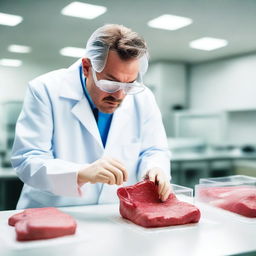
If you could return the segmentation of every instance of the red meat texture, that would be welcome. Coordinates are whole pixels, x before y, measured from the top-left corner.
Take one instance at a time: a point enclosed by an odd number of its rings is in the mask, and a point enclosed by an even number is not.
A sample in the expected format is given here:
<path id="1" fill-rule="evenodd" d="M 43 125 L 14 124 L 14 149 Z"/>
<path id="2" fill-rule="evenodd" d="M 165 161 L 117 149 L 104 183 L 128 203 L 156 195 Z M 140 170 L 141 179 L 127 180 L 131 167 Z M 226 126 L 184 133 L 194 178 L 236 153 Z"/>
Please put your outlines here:
<path id="1" fill-rule="evenodd" d="M 254 218 L 256 217 L 256 187 L 250 186 L 235 186 L 231 187 L 216 187 L 200 188 L 198 195 L 200 201 L 207 202 L 215 206 L 247 217 Z"/>
<path id="2" fill-rule="evenodd" d="M 200 218 L 200 212 L 198 208 L 191 204 L 184 202 L 180 201 L 176 198 L 175 194 L 171 193 L 168 199 L 164 202 L 161 201 L 158 194 L 157 187 L 153 182 L 149 181 L 142 181 L 132 186 L 124 187 L 118 189 L 117 193 L 120 200 L 120 206 L 119 210 L 122 217 L 131 221 L 138 225 L 149 228 L 150 227 L 160 227 L 176 225 L 181 225 L 191 223 L 197 223 Z"/>
<path id="3" fill-rule="evenodd" d="M 56 208 L 50 207 L 48 208 L 35 208 L 27 209 L 19 213 L 14 215 L 9 218 L 8 223 L 11 226 L 15 226 L 16 235 L 16 239 L 19 241 L 37 240 L 42 239 L 47 239 L 65 236 L 67 235 L 71 235 L 75 234 L 76 229 L 77 225 L 75 220 L 69 215 L 64 213 Z"/>

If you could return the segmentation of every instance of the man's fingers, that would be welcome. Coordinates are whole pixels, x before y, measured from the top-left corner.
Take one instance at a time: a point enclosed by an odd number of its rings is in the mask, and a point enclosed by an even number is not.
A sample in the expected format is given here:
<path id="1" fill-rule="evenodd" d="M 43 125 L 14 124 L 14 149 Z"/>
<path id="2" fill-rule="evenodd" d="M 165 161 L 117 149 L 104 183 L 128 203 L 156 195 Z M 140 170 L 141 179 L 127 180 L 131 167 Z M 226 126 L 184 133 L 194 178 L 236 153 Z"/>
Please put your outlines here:
<path id="1" fill-rule="evenodd" d="M 98 182 L 108 184 L 110 183 L 110 179 L 108 175 L 104 174 L 100 174 L 98 177 Z M 93 184 L 95 184 L 94 182 Z"/>
<path id="2" fill-rule="evenodd" d="M 111 172 L 105 169 L 104 169 L 99 176 L 102 177 L 106 178 L 108 181 L 106 183 L 110 185 L 116 184 L 116 180 L 115 175 Z"/>
<path id="3" fill-rule="evenodd" d="M 159 196 L 161 197 L 166 189 L 166 185 L 165 181 L 160 180 L 159 182 L 158 189 Z"/>
<path id="4" fill-rule="evenodd" d="M 170 185 L 166 180 L 166 178 L 158 174 L 156 180 L 157 178 L 158 184 L 158 189 L 159 197 L 162 201 L 166 201 L 169 196 L 171 189 Z"/>
<path id="5" fill-rule="evenodd" d="M 87 182 L 94 184 L 98 182 L 102 183 L 106 183 L 112 185 L 114 184 L 121 185 L 126 178 L 127 181 L 128 176 L 126 171 L 122 165 L 118 162 L 111 160 L 107 158 L 101 158 L 89 165 L 85 168 L 79 171 L 77 180 L 79 184 L 83 184 Z"/>
<path id="6" fill-rule="evenodd" d="M 122 166 L 124 165 L 117 160 L 115 159 L 110 158 L 112 159 L 108 159 L 110 163 L 111 164 L 115 167 L 122 172 L 123 177 L 122 179 L 123 181 L 127 181 L 128 179 L 128 173 L 124 166 Z"/>
<path id="7" fill-rule="evenodd" d="M 111 172 L 115 177 L 115 184 L 120 185 L 123 183 L 123 175 L 121 171 L 117 168 L 114 166 L 110 164 L 107 164 L 105 167 L 107 171 Z"/>
<path id="8" fill-rule="evenodd" d="M 160 174 L 158 173 L 157 177 L 156 178 L 159 188 L 158 189 L 159 194 L 162 194 L 163 190 L 165 189 L 166 181 L 165 177 L 164 177 Z"/>
<path id="9" fill-rule="evenodd" d="M 157 174 L 154 170 L 150 170 L 152 171 L 149 171 L 148 176 L 149 180 L 155 183 L 156 181 L 156 174 Z"/>
<path id="10" fill-rule="evenodd" d="M 148 177 L 149 180 L 155 183 L 158 187 L 158 191 L 159 199 L 163 200 L 161 201 L 166 201 L 168 198 L 172 190 L 171 187 L 170 183 L 167 176 L 166 176 L 164 172 L 160 171 L 162 170 L 158 168 L 152 168 L 147 172 L 146 177 Z"/>
<path id="11" fill-rule="evenodd" d="M 166 184 L 165 188 L 162 193 L 162 198 L 161 196 L 162 201 L 166 201 L 168 198 L 171 192 L 171 188 L 170 188 L 169 184 Z"/>

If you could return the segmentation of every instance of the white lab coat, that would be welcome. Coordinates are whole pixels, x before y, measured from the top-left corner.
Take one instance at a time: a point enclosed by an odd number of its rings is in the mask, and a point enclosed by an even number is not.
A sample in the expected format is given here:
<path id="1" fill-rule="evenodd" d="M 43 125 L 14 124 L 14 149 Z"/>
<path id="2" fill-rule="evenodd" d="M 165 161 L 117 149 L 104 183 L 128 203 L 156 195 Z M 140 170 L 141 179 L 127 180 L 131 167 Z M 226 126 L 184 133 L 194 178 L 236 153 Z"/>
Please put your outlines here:
<path id="1" fill-rule="evenodd" d="M 62 69 L 45 74 L 33 80 L 29 84 L 22 111 L 17 122 L 15 139 L 11 161 L 20 179 L 25 183 L 17 206 L 18 209 L 25 208 L 53 206 L 58 207 L 62 206 L 96 204 L 117 202 L 116 190 L 119 186 L 103 184 L 86 184 L 79 188 L 77 184 L 77 172 L 81 168 L 105 155 L 115 158 L 122 162 L 128 171 L 129 178 L 125 185 L 131 185 L 140 180 L 147 170 L 153 167 L 160 167 L 170 176 L 170 162 L 166 136 L 162 122 L 161 115 L 151 91 L 147 89 L 136 95 L 127 95 L 122 104 L 114 113 L 105 148 L 103 146 L 95 119 L 89 104 L 83 92 L 80 80 L 78 63 L 67 69 Z"/>

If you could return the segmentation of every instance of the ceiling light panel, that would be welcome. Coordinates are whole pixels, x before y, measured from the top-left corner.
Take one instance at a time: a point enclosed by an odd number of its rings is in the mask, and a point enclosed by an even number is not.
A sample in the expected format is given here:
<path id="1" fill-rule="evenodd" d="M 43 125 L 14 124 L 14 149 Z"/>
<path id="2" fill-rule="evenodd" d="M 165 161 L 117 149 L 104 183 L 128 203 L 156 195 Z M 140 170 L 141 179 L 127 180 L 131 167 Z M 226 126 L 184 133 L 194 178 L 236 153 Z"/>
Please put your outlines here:
<path id="1" fill-rule="evenodd" d="M 167 14 L 163 15 L 162 15 L 148 22 L 148 26 L 159 29 L 172 30 L 177 30 L 183 27 L 190 25 L 193 21 L 192 19 L 185 17 L 178 16 Z"/>
<path id="2" fill-rule="evenodd" d="M 18 67 L 22 65 L 22 61 L 17 59 L 0 59 L 0 65 L 4 66 L 13 67 Z"/>
<path id="3" fill-rule="evenodd" d="M 23 18 L 20 16 L 4 13 L 1 13 L 0 11 L 0 25 L 13 26 L 15 26 L 22 22 Z"/>
<path id="4" fill-rule="evenodd" d="M 77 17 L 87 19 L 93 19 L 101 15 L 107 11 L 107 8 L 103 6 L 95 5 L 79 2 L 72 2 L 61 10 L 61 14 L 69 16 Z"/>
<path id="5" fill-rule="evenodd" d="M 210 37 L 204 37 L 190 42 L 189 45 L 192 49 L 193 48 L 201 50 L 208 51 L 216 50 L 216 49 L 224 47 L 228 45 L 228 41 L 223 39 L 214 38 Z"/>
<path id="6" fill-rule="evenodd" d="M 18 53 L 27 53 L 31 52 L 31 47 L 22 45 L 18 45 L 14 44 L 13 45 L 9 45 L 8 47 L 8 51 Z"/>
<path id="7" fill-rule="evenodd" d="M 79 58 L 81 57 L 85 54 L 85 50 L 84 48 L 68 47 L 64 47 L 66 48 L 62 48 L 60 51 L 60 54 L 64 56 Z"/>

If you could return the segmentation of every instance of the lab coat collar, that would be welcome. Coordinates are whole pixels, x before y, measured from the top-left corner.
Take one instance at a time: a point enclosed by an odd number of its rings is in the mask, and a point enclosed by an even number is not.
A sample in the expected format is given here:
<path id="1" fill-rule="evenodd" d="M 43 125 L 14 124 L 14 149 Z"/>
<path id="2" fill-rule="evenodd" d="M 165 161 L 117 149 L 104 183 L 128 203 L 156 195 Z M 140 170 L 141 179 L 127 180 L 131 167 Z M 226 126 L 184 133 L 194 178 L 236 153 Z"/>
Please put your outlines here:
<path id="1" fill-rule="evenodd" d="M 85 98 L 80 80 L 79 67 L 82 64 L 80 59 L 67 69 L 66 68 L 63 75 L 62 84 L 59 94 L 59 97 L 71 100 L 77 101 L 71 109 L 71 111 L 87 130 L 88 130 L 98 143 L 103 150 L 103 147 L 100 135 L 95 118 L 92 111 L 87 98 Z"/>
<path id="2" fill-rule="evenodd" d="M 67 69 L 65 69 L 63 76 L 64 76 L 62 80 L 62 84 L 61 88 L 59 92 L 59 96 L 64 98 L 71 99 L 79 101 L 84 97 L 83 92 L 80 80 L 79 70 L 79 66 L 81 63 L 81 59 L 80 59 L 77 61 Z"/>
<path id="3" fill-rule="evenodd" d="M 127 95 L 125 99 L 123 101 L 120 107 L 114 112 L 112 120 L 107 139 L 105 147 L 106 154 L 109 150 L 111 153 L 111 149 L 113 146 L 116 147 L 116 144 L 120 143 L 120 139 L 121 141 L 123 136 L 123 131 L 125 130 L 125 126 L 130 119 L 131 121 L 131 111 L 129 111 L 129 109 L 133 103 L 132 100 L 133 96 L 129 95 Z"/>
<path id="4" fill-rule="evenodd" d="M 75 104 L 71 111 L 83 125 L 91 134 L 96 140 L 101 148 L 103 149 L 103 146 L 99 131 L 96 121 L 88 101 L 84 96 L 79 102 Z"/>

